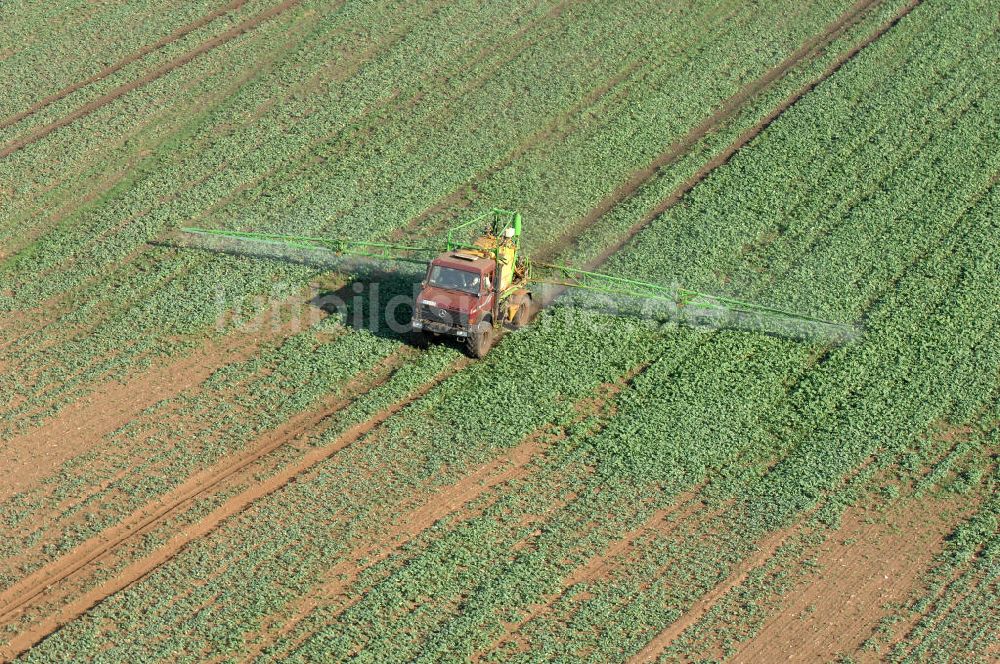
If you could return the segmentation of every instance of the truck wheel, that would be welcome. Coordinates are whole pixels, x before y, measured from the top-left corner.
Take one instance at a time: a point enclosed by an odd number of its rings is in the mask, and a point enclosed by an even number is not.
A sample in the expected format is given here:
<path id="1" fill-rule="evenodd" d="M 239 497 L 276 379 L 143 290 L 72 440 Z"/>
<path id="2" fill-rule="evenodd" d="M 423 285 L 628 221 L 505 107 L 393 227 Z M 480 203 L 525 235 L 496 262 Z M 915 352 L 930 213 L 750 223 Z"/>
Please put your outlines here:
<path id="1" fill-rule="evenodd" d="M 495 340 L 495 331 L 491 323 L 486 322 L 480 324 L 474 331 L 470 332 L 466 343 L 469 354 L 476 359 L 480 359 L 486 356 L 492 347 Z"/>
<path id="2" fill-rule="evenodd" d="M 532 322 L 537 312 L 535 304 L 530 294 L 525 296 L 520 302 L 514 316 L 512 323 L 514 329 L 519 329 L 527 326 Z"/>
<path id="3" fill-rule="evenodd" d="M 415 346 L 420 349 L 425 350 L 429 348 L 434 340 L 434 335 L 426 330 L 414 330 L 412 334 L 413 341 Z"/>

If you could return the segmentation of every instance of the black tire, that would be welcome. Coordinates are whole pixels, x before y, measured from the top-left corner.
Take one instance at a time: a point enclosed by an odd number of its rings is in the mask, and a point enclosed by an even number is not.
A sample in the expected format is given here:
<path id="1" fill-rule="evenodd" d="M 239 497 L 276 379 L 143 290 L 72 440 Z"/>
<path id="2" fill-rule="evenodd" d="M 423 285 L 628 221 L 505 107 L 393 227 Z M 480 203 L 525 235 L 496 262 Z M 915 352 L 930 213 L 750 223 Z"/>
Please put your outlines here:
<path id="1" fill-rule="evenodd" d="M 470 356 L 476 359 L 481 359 L 487 355 L 494 344 L 495 338 L 495 331 L 491 323 L 485 322 L 477 326 L 477 328 L 471 332 L 467 339 L 466 344 Z"/>
<path id="2" fill-rule="evenodd" d="M 520 329 L 529 325 L 534 319 L 537 312 L 537 308 L 530 294 L 526 295 L 520 303 L 512 321 L 512 325 L 514 329 Z"/>
<path id="3" fill-rule="evenodd" d="M 428 349 L 434 341 L 434 335 L 431 333 L 424 330 L 414 330 L 412 333 L 412 337 L 414 346 L 420 349 Z"/>

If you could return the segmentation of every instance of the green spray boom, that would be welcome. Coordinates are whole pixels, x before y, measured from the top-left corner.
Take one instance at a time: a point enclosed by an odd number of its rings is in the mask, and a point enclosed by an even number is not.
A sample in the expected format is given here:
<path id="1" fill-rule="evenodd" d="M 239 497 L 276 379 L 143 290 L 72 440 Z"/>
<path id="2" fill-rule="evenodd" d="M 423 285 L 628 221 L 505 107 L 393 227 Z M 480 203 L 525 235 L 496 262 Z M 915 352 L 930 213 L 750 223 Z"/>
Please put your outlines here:
<path id="1" fill-rule="evenodd" d="M 536 262 L 518 257 L 518 279 L 511 287 L 511 291 L 531 285 L 551 286 L 560 294 L 569 288 L 612 296 L 651 300 L 667 305 L 675 312 L 701 312 L 700 318 L 710 314 L 720 317 L 728 316 L 732 319 L 753 317 L 780 321 L 790 328 L 799 326 L 794 333 L 801 334 L 803 328 L 822 331 L 825 336 L 842 339 L 852 337 L 855 329 L 851 326 L 732 298 L 713 295 L 681 287 L 672 287 L 550 263 Z M 328 251 L 335 255 L 426 264 L 437 256 L 463 250 L 483 251 L 483 245 L 467 241 L 469 234 L 481 230 L 489 237 L 507 239 L 519 252 L 522 226 L 521 214 L 507 210 L 493 209 L 488 212 L 448 230 L 444 245 L 421 246 L 269 233 L 228 231 L 199 228 L 182 228 L 185 233 L 297 249 L 316 249 Z M 498 260 L 497 249 L 492 249 L 492 256 Z"/>

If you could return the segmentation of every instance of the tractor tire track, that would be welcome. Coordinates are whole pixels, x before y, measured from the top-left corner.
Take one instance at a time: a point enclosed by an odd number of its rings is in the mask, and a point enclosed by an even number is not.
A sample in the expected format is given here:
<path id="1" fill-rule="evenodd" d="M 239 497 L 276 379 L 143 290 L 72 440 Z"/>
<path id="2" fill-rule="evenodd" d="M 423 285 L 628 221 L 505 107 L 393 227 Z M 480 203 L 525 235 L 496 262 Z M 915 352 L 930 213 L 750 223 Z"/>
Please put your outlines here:
<path id="1" fill-rule="evenodd" d="M 894 20 L 890 22 L 890 24 L 883 28 L 880 32 L 866 40 L 866 43 L 852 50 L 846 57 L 842 55 L 839 60 L 839 64 L 838 64 L 831 68 L 831 70 L 818 80 L 815 81 L 806 87 L 808 88 L 800 92 L 801 93 L 793 96 L 787 103 L 780 106 L 770 115 L 774 116 L 769 120 L 763 123 L 759 123 L 758 127 L 755 127 L 756 131 L 754 134 L 754 129 L 747 133 L 753 133 L 753 135 L 741 137 L 742 141 L 738 141 L 734 145 L 737 147 L 730 146 L 730 150 L 729 154 L 723 157 L 721 155 L 719 156 L 723 158 L 720 161 L 718 157 L 707 165 L 706 166 L 707 170 L 703 169 L 705 171 L 704 174 L 697 178 L 685 191 L 680 194 L 681 196 L 689 190 L 699 181 L 705 177 L 705 175 L 719 165 L 728 161 L 728 158 L 744 145 L 751 140 L 755 135 L 760 133 L 769 123 L 775 119 L 789 107 L 810 90 L 820 83 L 820 82 L 834 73 L 841 66 L 854 55 L 861 50 L 864 46 L 873 41 L 882 33 L 883 33 L 890 28 L 909 11 L 908 9 L 903 15 L 897 16 Z M 134 570 L 130 567 L 131 574 L 127 575 L 133 580 L 128 581 L 126 580 L 123 586 L 122 584 L 118 590 L 122 588 L 126 587 L 137 580 L 141 578 L 167 560 L 173 555 L 175 555 L 176 551 L 174 553 L 169 555 L 165 558 L 159 562 L 151 566 L 145 565 L 147 566 L 139 566 L 142 567 L 149 567 L 146 570 L 137 576 L 136 577 L 136 572 L 140 570 Z M 99 592 L 95 591 L 98 596 L 95 600 L 89 594 L 87 599 L 91 602 L 85 607 L 79 610 L 76 614 L 77 616 L 79 615 L 98 602 L 114 592 L 117 592 L 117 590 L 112 590 L 109 592 Z M 421 388 L 421 392 L 425 394 L 424 389 L 425 387 L 428 392 L 434 385 L 439 384 L 440 380 L 436 380 L 429 383 L 425 384 L 424 388 Z M 4 151 L 6 152 L 0 152 L 0 156 L 7 156 L 17 149 L 19 149 L 32 141 L 29 141 L 18 147 L 13 150 L 7 151 L 10 146 Z M 634 232 L 630 232 L 629 236 L 621 241 L 621 246 L 623 246 L 633 234 L 642 228 L 637 228 Z M 400 408 L 404 407 L 420 396 L 419 393 L 418 395 L 414 395 L 412 400 L 404 400 L 407 402 L 401 406 Z M 626 198 L 628 194 L 621 198 L 621 200 L 613 201 L 608 209 L 619 203 Z M 39 631 L 32 632 L 37 636 L 35 643 L 46 635 L 43 633 L 38 637 Z M 655 166 L 653 169 L 649 171 L 647 178 L 653 176 L 657 170 Z M 356 439 L 364 435 L 368 431 L 360 431 L 354 439 Z M 609 255 L 620 249 L 620 245 L 612 250 L 606 253 Z M 908 8 L 911 9 L 919 4 L 919 0 L 917 2 L 913 2 Z M 633 193 L 641 186 L 642 182 L 639 182 L 632 191 Z M 290 6 L 296 2 L 290 1 L 283 4 L 283 8 L 286 5 Z M 207 530 L 205 530 L 206 533 L 211 531 L 215 526 L 209 526 Z M 8 610 L 4 615 L 4 619 L 11 613 L 9 608 Z M 250 28 L 245 28 L 235 33 L 239 34 Z M 190 56 L 187 61 L 194 58 L 198 53 L 193 55 L 189 54 Z M 258 22 L 265 20 L 259 16 L 258 19 L 254 19 Z M 280 488 L 280 485 L 270 490 L 271 493 L 278 488 Z M 874 3 L 858 3 L 867 6 Z M 659 213 L 653 215 L 649 220 L 650 222 L 656 215 L 657 217 Z M 71 119 L 59 126 L 67 124 L 73 120 Z M 73 574 L 75 570 L 69 572 L 66 576 Z M 79 607 L 79 601 L 72 606 Z M 602 213 L 595 216 L 594 219 L 595 221 Z M 457 371 L 460 367 L 456 366 L 453 371 Z M 179 551 L 185 545 L 182 545 L 176 550 Z M 26 601 L 20 604 L 19 606 L 22 606 L 28 602 Z M 649 222 L 647 221 L 641 225 L 644 226 Z M 379 422 L 375 422 L 372 426 L 377 425 L 381 420 Z M 719 163 L 712 165 L 718 159 Z M 239 509 L 232 513 L 237 513 L 241 510 Z M 186 543 L 191 541 L 190 539 L 186 539 Z M 106 587 L 98 590 L 102 590 L 100 591 L 106 590 Z M 850 21 L 845 21 L 845 26 Z M 227 518 L 226 516 L 222 516 L 221 519 Z M 780 74 L 773 77 L 776 79 Z M 278 13 L 274 11 L 276 10 L 271 10 L 271 12 Z M 58 127 L 54 127 L 50 130 L 53 130 Z M 270 492 L 266 492 L 262 495 L 265 495 Z M 72 616 L 68 619 L 71 619 L 76 616 Z M 15 612 L 18 607 L 14 607 Z M 55 624 L 58 626 L 58 622 L 52 624 Z M 271 486 L 270 482 L 267 486 Z M 160 558 L 159 554 L 156 558 Z M 44 592 L 44 587 L 41 591 Z M 393 413 L 389 413 L 390 416 Z M 228 506 L 231 503 L 227 503 Z M 179 64 L 175 66 L 180 66 Z M 377 419 L 376 417 L 372 419 Z M 349 444 L 348 442 L 344 444 Z M 79 569 L 80 567 L 75 568 Z M 124 94 L 124 92 L 121 93 Z M 38 140 L 37 139 L 32 140 Z M 385 416 L 388 417 L 388 415 Z"/>
<path id="2" fill-rule="evenodd" d="M 21 614 L 48 601 L 48 592 L 56 586 L 73 580 L 75 576 L 179 515 L 199 499 L 218 492 L 226 481 L 287 444 L 299 439 L 351 404 L 352 398 L 340 398 L 335 405 L 295 418 L 264 439 L 264 444 L 201 475 L 193 478 L 151 507 L 140 510 L 132 517 L 82 545 L 73 553 L 40 570 L 0 595 L 0 625 L 12 625 Z M 418 400 L 470 362 L 461 357 L 434 378 L 364 421 L 349 428 L 328 445 L 311 449 L 297 461 L 229 499 L 206 517 L 186 528 L 151 556 L 135 561 L 111 580 L 74 599 L 11 639 L 0 651 L 1 658 L 12 658 L 38 643 L 66 623 L 82 615 L 101 601 L 140 580 L 171 559 L 191 543 L 215 530 L 226 520 L 244 511 L 250 504 L 276 492 L 298 476 L 362 438 L 389 418 Z M 392 377 L 393 366 L 387 375 L 366 386 L 362 393 L 374 389 Z M 405 361 L 404 354 L 398 354 L 385 361 L 392 365 Z"/>
<path id="3" fill-rule="evenodd" d="M 722 109 L 704 121 L 683 138 L 669 147 L 647 166 L 633 174 L 628 181 L 603 200 L 582 219 L 573 225 L 553 246 L 571 249 L 576 246 L 577 238 L 586 230 L 592 227 L 606 214 L 627 200 L 665 168 L 676 162 L 709 134 L 737 115 L 746 104 L 808 58 L 821 52 L 852 26 L 859 22 L 880 0 L 861 0 L 816 37 L 812 38 L 784 61 L 725 102 Z M 921 4 L 922 0 L 911 0 L 894 16 L 854 46 L 841 54 L 820 74 L 802 86 L 776 106 L 765 116 L 700 168 L 654 208 L 626 230 L 619 239 L 586 264 L 590 270 L 599 267 L 628 244 L 637 234 L 672 207 L 716 169 L 726 164 L 734 155 L 762 133 L 789 109 L 811 91 L 838 72 L 843 66 L 876 41 Z M 543 251 L 541 260 L 550 260 L 556 254 Z"/>
<path id="4" fill-rule="evenodd" d="M 432 204 L 412 219 L 408 224 L 393 232 L 389 238 L 393 241 L 399 241 L 421 230 L 421 225 L 452 207 L 461 205 L 465 209 L 471 202 L 469 194 L 524 156 L 542 146 L 556 141 L 578 129 L 573 123 L 589 112 L 593 113 L 597 104 L 620 89 L 629 80 L 641 80 L 641 74 L 655 72 L 659 67 L 653 65 L 643 53 L 639 54 L 610 78 L 593 88 L 578 101 L 562 112 L 553 117 L 539 129 L 527 135 L 504 156 L 456 187 L 450 194 Z M 441 231 L 442 227 L 435 225 L 430 229 L 422 229 L 425 234 L 430 230 Z"/>
<path id="5" fill-rule="evenodd" d="M 86 445 L 123 426 L 153 404 L 180 393 L 189 384 L 202 382 L 222 366 L 249 358 L 271 339 L 242 337 L 238 335 L 200 347 L 187 357 L 148 369 L 125 382 L 106 385 L 85 402 L 77 401 L 64 411 L 35 429 L 1 442 L 0 447 L 4 452 L 5 465 L 0 472 L 0 502 L 28 487 L 72 454 L 81 451 L 68 441 L 75 439 Z M 53 459 L 44 448 L 54 446 Z"/>
<path id="6" fill-rule="evenodd" d="M 84 80 L 72 84 L 37 102 L 25 110 L 0 121 L 0 130 L 10 127 L 81 89 L 103 80 L 131 64 L 185 37 L 189 34 L 209 24 L 225 15 L 242 7 L 248 0 L 231 0 L 228 4 L 178 29 L 156 42 L 145 46 Z"/>
<path id="7" fill-rule="evenodd" d="M 743 642 L 732 657 L 733 661 L 776 661 L 794 653 L 802 660 L 821 660 L 837 652 L 857 652 L 866 639 L 877 632 L 879 618 L 912 591 L 920 575 L 940 552 L 962 511 L 969 512 L 969 506 L 954 503 L 946 507 L 934 501 L 908 502 L 916 497 L 910 492 L 905 503 L 897 503 L 887 509 L 884 521 L 869 523 L 865 504 L 855 505 L 846 511 L 839 527 L 823 534 L 822 541 L 798 556 L 794 564 L 804 566 L 806 560 L 815 561 L 813 569 L 781 598 L 781 608 L 763 620 L 755 634 Z M 809 606 L 821 607 L 817 612 L 807 611 Z"/>
<path id="8" fill-rule="evenodd" d="M 519 479 L 526 474 L 532 461 L 545 452 L 546 443 L 535 435 L 529 435 L 519 445 L 440 491 L 438 495 L 411 512 L 392 510 L 398 517 L 395 525 L 382 534 L 380 539 L 355 548 L 326 572 L 327 582 L 319 588 L 323 599 L 331 601 L 343 596 L 350 601 L 338 610 L 338 615 L 354 604 L 350 597 L 345 597 L 351 586 L 363 573 L 386 559 L 439 522 L 457 513 L 490 491 Z M 304 598 L 293 608 L 291 617 L 280 623 L 273 621 L 271 630 L 263 630 L 263 638 L 254 643 L 247 658 L 254 658 L 292 632 L 319 604 L 315 598 Z M 294 642 L 285 650 L 286 655 L 302 643 Z"/>
<path id="9" fill-rule="evenodd" d="M 389 557 L 415 538 L 443 519 L 458 514 L 463 522 L 481 513 L 483 508 L 464 509 L 478 498 L 495 487 L 517 481 L 529 473 L 528 467 L 559 435 L 546 432 L 547 424 L 527 435 L 515 448 L 462 478 L 441 493 L 438 502 L 426 504 L 396 519 L 406 524 L 392 530 L 379 541 L 359 547 L 326 574 L 331 579 L 322 589 L 323 598 L 329 599 L 344 596 L 352 584 L 367 570 Z M 630 370 L 613 383 L 605 384 L 598 388 L 599 395 L 580 398 L 574 406 L 579 419 L 611 409 L 604 417 L 612 417 L 616 414 L 609 402 L 629 386 L 635 377 L 646 370 L 650 363 L 644 362 Z M 265 641 L 254 644 L 251 656 L 255 656 L 293 632 L 319 604 L 315 599 L 304 599 L 278 629 L 262 629 Z M 337 608 L 336 615 L 340 615 L 360 601 L 370 588 L 352 597 L 345 597 L 347 603 Z M 310 639 L 310 634 L 304 634 L 287 646 L 279 656 L 284 657 Z M 504 461 L 514 461 L 513 465 L 501 470 Z M 391 514 L 400 514 L 397 508 Z"/>
<path id="10" fill-rule="evenodd" d="M 299 3 L 301 0 L 286 0 L 252 18 L 246 20 L 220 35 L 209 40 L 192 50 L 138 79 L 120 86 L 108 93 L 84 105 L 67 115 L 34 131 L 25 137 L 14 141 L 0 149 L 0 159 L 8 157 L 16 152 L 127 94 L 178 69 L 204 54 L 254 29 L 263 23 L 279 15 Z"/>
<path id="11" fill-rule="evenodd" d="M 933 628 L 946 620 L 963 599 L 973 594 L 985 581 L 976 578 L 977 571 L 976 566 L 981 560 L 987 544 L 984 542 L 979 544 L 975 552 L 970 558 L 951 574 L 950 578 L 936 591 L 926 610 L 908 618 L 897 635 L 887 647 L 885 651 L 898 654 L 900 659 L 907 657 L 913 651 L 919 648 L 922 642 L 921 636 L 933 632 Z M 950 593 L 964 583 L 966 588 L 955 593 L 954 597 L 949 597 Z"/>
<path id="12" fill-rule="evenodd" d="M 726 576 L 700 597 L 675 620 L 660 631 L 642 648 L 627 660 L 628 664 L 642 664 L 655 661 L 679 637 L 689 628 L 697 624 L 712 608 L 721 599 L 745 582 L 754 571 L 767 563 L 789 539 L 815 527 L 809 520 L 836 497 L 839 491 L 854 485 L 877 460 L 872 454 L 850 471 L 841 484 L 841 488 L 826 495 L 798 516 L 789 525 L 766 534 L 757 542 L 754 552 L 736 564 Z M 724 514 L 719 513 L 718 518 L 722 518 Z M 769 472 L 775 470 L 773 465 Z"/>
<path id="13" fill-rule="evenodd" d="M 629 664 L 636 664 L 656 661 L 657 657 L 672 644 L 674 640 L 688 628 L 698 622 L 712 607 L 720 599 L 745 581 L 753 570 L 766 563 L 798 528 L 798 526 L 773 532 L 760 543 L 756 552 L 748 558 L 740 562 L 730 576 L 703 596 L 676 621 L 661 632 L 640 651 L 627 660 Z"/>
<path id="14" fill-rule="evenodd" d="M 509 643 L 516 642 L 525 626 L 532 621 L 550 612 L 558 601 L 569 594 L 577 584 L 590 582 L 619 566 L 622 560 L 635 545 L 637 541 L 652 530 L 661 522 L 669 520 L 670 525 L 666 532 L 672 531 L 700 511 L 704 504 L 699 499 L 699 492 L 704 487 L 704 483 L 679 495 L 671 505 L 654 511 L 645 521 L 611 544 L 605 551 L 594 556 L 567 576 L 561 589 L 543 598 L 541 602 L 528 607 L 523 618 L 516 622 L 507 625 L 506 633 L 493 643 L 473 656 L 473 661 L 482 661 L 488 653 L 496 651 Z"/>
<path id="15" fill-rule="evenodd" d="M 52 586 L 70 577 L 76 572 L 128 539 L 136 532 L 178 511 L 178 509 L 220 485 L 222 481 L 259 460 L 285 443 L 298 437 L 340 409 L 345 399 L 340 397 L 317 412 L 308 412 L 290 420 L 264 439 L 264 443 L 208 471 L 195 475 L 182 485 L 100 535 L 82 544 L 73 552 L 36 572 L 0 594 L 0 624 L 8 622 L 10 618 Z M 399 356 L 391 356 L 386 362 L 390 371 L 394 368 L 391 363 L 402 361 Z M 377 381 L 367 389 L 374 389 L 381 381 Z"/>
<path id="16" fill-rule="evenodd" d="M 459 205 L 467 196 L 468 191 L 475 188 L 496 175 L 538 146 L 563 135 L 565 124 L 583 113 L 626 81 L 648 63 L 640 58 L 630 63 L 610 79 L 595 87 L 567 111 L 556 116 L 545 126 L 531 134 L 501 159 L 479 172 L 472 178 L 459 186 L 450 194 L 436 202 L 414 217 L 408 224 L 389 235 L 392 242 L 400 241 L 418 231 L 425 222 L 453 206 Z"/>

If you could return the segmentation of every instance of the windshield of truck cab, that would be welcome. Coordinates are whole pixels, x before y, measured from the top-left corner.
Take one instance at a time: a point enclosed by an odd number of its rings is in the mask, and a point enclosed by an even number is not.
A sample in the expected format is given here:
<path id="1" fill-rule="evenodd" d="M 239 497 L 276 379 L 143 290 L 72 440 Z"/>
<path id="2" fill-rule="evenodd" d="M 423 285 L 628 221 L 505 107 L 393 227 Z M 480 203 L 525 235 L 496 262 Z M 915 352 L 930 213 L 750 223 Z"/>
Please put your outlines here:
<path id="1" fill-rule="evenodd" d="M 433 286 L 449 290 L 454 290 L 476 295 L 480 294 L 480 277 L 479 273 L 462 270 L 438 265 L 434 265 L 431 269 L 428 283 Z"/>

